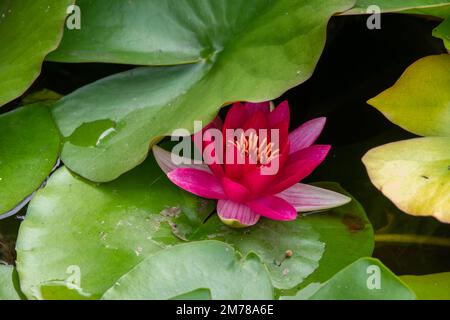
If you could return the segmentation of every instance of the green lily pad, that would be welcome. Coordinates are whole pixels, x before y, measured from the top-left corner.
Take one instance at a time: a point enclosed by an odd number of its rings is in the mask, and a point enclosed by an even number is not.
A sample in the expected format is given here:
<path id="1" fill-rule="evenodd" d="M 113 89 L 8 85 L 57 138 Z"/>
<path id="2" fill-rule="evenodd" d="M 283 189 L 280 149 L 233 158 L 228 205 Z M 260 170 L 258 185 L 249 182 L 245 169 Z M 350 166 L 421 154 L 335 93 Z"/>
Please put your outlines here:
<path id="1" fill-rule="evenodd" d="M 347 14 L 365 14 L 369 6 L 378 5 L 383 13 L 395 12 L 404 13 L 428 15 L 431 15 L 443 18 L 447 16 L 450 11 L 450 4 L 448 0 L 357 0 L 355 7 L 344 13 Z"/>
<path id="2" fill-rule="evenodd" d="M 200 63 L 212 58 L 217 54 L 246 56 L 245 51 L 249 50 L 251 44 L 256 45 L 252 49 L 253 56 L 258 55 L 270 57 L 262 52 L 274 50 L 266 44 L 286 45 L 285 40 L 308 40 L 315 32 L 305 27 L 315 25 L 320 29 L 325 25 L 330 15 L 348 9 L 354 4 L 354 0 L 341 0 L 321 4 L 311 0 L 200 0 L 189 0 L 181 2 L 177 0 L 135 0 L 131 2 L 119 0 L 78 0 L 77 4 L 82 12 L 82 28 L 66 31 L 58 49 L 49 55 L 48 60 L 63 62 L 94 62 L 125 63 L 139 65 L 166 65 Z M 317 49 L 309 47 L 308 52 L 313 52 Z M 275 32 L 283 26 L 283 33 Z M 323 46 L 312 42 L 310 46 Z M 306 55 L 300 51 L 299 55 Z"/>
<path id="3" fill-rule="evenodd" d="M 198 289 L 187 293 L 179 295 L 170 299 L 171 300 L 212 300 L 211 291 L 208 289 Z"/>
<path id="4" fill-rule="evenodd" d="M 355 199 L 345 206 L 301 217 L 295 221 L 289 222 L 273 221 L 266 219 L 261 219 L 259 223 L 253 227 L 245 229 L 235 229 L 225 226 L 216 215 L 212 217 L 189 236 L 189 240 L 212 239 L 224 241 L 232 245 L 240 252 L 245 255 L 252 251 L 258 254 L 269 270 L 273 285 L 279 289 L 290 289 L 301 284 L 305 281 L 325 281 L 339 270 L 361 257 L 373 254 L 373 231 L 363 209 Z M 321 183 L 316 185 L 323 188 L 327 188 L 342 193 L 346 192 L 335 183 Z M 292 256 L 286 257 L 286 251 L 291 251 Z"/>
<path id="5" fill-rule="evenodd" d="M 450 138 L 444 137 L 425 137 L 390 143 L 373 149 L 366 153 L 362 160 L 365 165 L 372 183 L 401 210 L 412 215 L 423 216 L 433 216 L 443 222 L 450 222 Z"/>
<path id="6" fill-rule="evenodd" d="M 400 276 L 400 279 L 408 285 L 416 294 L 418 299 L 423 300 L 450 300 L 450 272 L 445 273 L 440 273 L 418 276 L 410 275 Z"/>
<path id="7" fill-rule="evenodd" d="M 324 46 L 328 20 L 334 14 L 353 6 L 353 0 L 337 0 L 330 2 L 311 0 L 234 0 L 230 1 L 192 0 L 180 2 L 176 0 L 164 0 L 116 1 L 79 1 L 83 15 L 82 29 L 67 32 L 59 50 L 52 55 L 52 59 L 60 61 L 92 61 L 158 65 L 183 64 L 176 66 L 144 67 L 111 76 L 84 87 L 65 97 L 56 104 L 53 113 L 60 130 L 65 138 L 62 159 L 69 168 L 89 180 L 100 182 L 111 181 L 142 162 L 148 154 L 149 144 L 156 142 L 163 136 L 170 135 L 174 129 L 185 128 L 192 132 L 195 120 L 207 123 L 213 118 L 221 107 L 232 101 L 244 100 L 253 101 L 270 100 L 310 78 Z"/>
<path id="8" fill-rule="evenodd" d="M 0 265 L 0 300 L 21 300 L 22 298 L 19 287 L 19 283 L 17 273 L 13 267 L 8 265 Z"/>
<path id="9" fill-rule="evenodd" d="M 250 299 L 273 299 L 273 288 L 267 271 L 256 254 L 250 254 L 243 258 L 230 246 L 218 241 L 200 241 L 175 246 L 161 251 L 147 258 L 117 281 L 115 285 L 106 292 L 102 299 L 131 299 L 135 300 L 150 299 L 169 299 L 197 289 L 208 288 L 213 299 L 231 299 L 235 300 Z"/>
<path id="10" fill-rule="evenodd" d="M 371 258 L 362 258 L 340 271 L 330 279 L 324 283 L 312 283 L 309 286 L 298 292 L 296 296 L 290 296 L 280 297 L 284 300 L 411 300 L 416 298 L 415 294 L 396 276 L 378 260 Z"/>
<path id="11" fill-rule="evenodd" d="M 437 27 L 433 30 L 433 36 L 437 37 L 442 39 L 446 48 L 450 51 L 450 16 L 449 16 Z"/>
<path id="12" fill-rule="evenodd" d="M 9 211 L 15 207 L 28 196 L 36 190 L 47 177 L 56 163 L 60 146 L 60 139 L 58 131 L 52 119 L 51 114 L 46 105 L 37 103 L 20 108 L 5 114 L 0 115 L 0 215 Z"/>
<path id="13" fill-rule="evenodd" d="M 206 217 L 212 209 L 211 203 L 187 193 L 173 185 L 160 170 L 153 158 L 149 157 L 141 166 L 111 183 L 96 185 L 76 176 L 64 167 L 56 171 L 49 180 L 46 187 L 37 192 L 29 206 L 27 215 L 20 228 L 17 243 L 17 269 L 20 275 L 22 291 L 31 299 L 41 298 L 64 299 L 75 296 L 93 299 L 98 298 L 124 274 L 128 272 L 146 257 L 166 247 L 181 242 L 171 231 L 175 226 L 170 224 L 169 217 L 185 214 Z"/>
<path id="14" fill-rule="evenodd" d="M 0 68 L 0 107 L 6 103 L 21 95 L 32 83 L 40 73 L 41 65 L 46 55 L 57 47 L 62 36 L 67 7 L 75 1 L 71 0 L 62 0 L 22 1 L 0 0 L 0 44 L 0 59 L 1 63 Z"/>
<path id="15" fill-rule="evenodd" d="M 415 134 L 426 136 L 450 136 L 450 55 L 442 55 L 428 56 L 417 61 L 407 69 L 395 85 L 367 102 L 372 105 L 382 112 L 390 121 Z"/>
<path id="16" fill-rule="evenodd" d="M 90 300 L 96 298 L 90 294 L 85 292 L 80 288 L 76 285 L 67 281 L 51 281 L 40 284 L 39 288 L 40 292 L 38 297 L 43 300 L 62 300 L 60 299 L 69 300 Z"/>

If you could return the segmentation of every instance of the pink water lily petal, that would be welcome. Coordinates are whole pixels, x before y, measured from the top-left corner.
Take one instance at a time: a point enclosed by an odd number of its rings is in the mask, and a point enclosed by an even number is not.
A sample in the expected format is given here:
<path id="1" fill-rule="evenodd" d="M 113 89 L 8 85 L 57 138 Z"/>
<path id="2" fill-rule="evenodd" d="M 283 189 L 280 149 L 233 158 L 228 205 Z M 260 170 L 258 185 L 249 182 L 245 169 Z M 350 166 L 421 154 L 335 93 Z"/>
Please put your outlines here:
<path id="1" fill-rule="evenodd" d="M 300 150 L 308 147 L 312 145 L 317 139 L 321 133 L 325 125 L 326 121 L 326 117 L 319 117 L 321 118 L 316 118 L 306 122 L 293 131 L 289 134 L 289 138 L 291 145 L 290 153 L 294 153 Z"/>
<path id="2" fill-rule="evenodd" d="M 266 102 L 254 103 L 250 102 L 246 102 L 244 106 L 247 114 L 247 117 L 249 117 L 255 113 L 255 112 L 259 111 L 264 113 L 268 113 L 270 110 L 270 101 L 264 101 Z"/>
<path id="3" fill-rule="evenodd" d="M 228 112 L 226 116 L 225 121 L 223 127 L 223 134 L 225 137 L 226 131 L 224 130 L 229 129 L 234 129 L 242 127 L 247 118 L 247 112 L 244 105 L 242 103 L 238 102 L 234 103 Z"/>
<path id="4" fill-rule="evenodd" d="M 248 166 L 241 176 L 239 181 L 249 189 L 253 198 L 257 198 L 259 195 L 263 195 L 266 191 L 270 189 L 270 185 L 277 179 L 277 176 L 281 171 L 283 167 L 289 156 L 288 154 L 289 150 L 289 141 L 287 141 L 279 155 L 275 160 L 271 161 L 270 165 L 262 167 L 260 166 L 254 166 L 252 167 Z M 269 171 L 270 168 L 274 169 Z M 275 174 L 269 174 L 273 172 Z"/>
<path id="5" fill-rule="evenodd" d="M 298 183 L 276 195 L 276 196 L 288 201 L 298 212 L 304 212 L 328 209 L 341 206 L 351 201 L 351 198 L 333 191 L 301 183 Z"/>
<path id="6" fill-rule="evenodd" d="M 297 212 L 291 204 L 285 200 L 275 196 L 265 196 L 253 201 L 247 202 L 246 205 L 252 210 L 256 213 L 266 217 L 270 219 L 275 220 L 288 221 L 295 220 L 297 216 Z"/>
<path id="7" fill-rule="evenodd" d="M 221 220 L 230 225 L 234 220 L 244 227 L 247 226 L 251 226 L 257 223 L 260 217 L 260 215 L 251 210 L 249 207 L 243 204 L 231 201 L 232 200 L 219 200 L 217 206 L 217 212 Z"/>
<path id="8" fill-rule="evenodd" d="M 314 145 L 307 148 L 300 150 L 293 154 L 290 154 L 288 159 L 281 172 L 272 186 L 269 190 L 269 194 L 276 194 L 290 187 L 303 179 L 313 172 L 316 167 L 323 161 L 330 150 L 331 146 L 327 145 Z"/>
<path id="9" fill-rule="evenodd" d="M 214 128 L 216 128 L 220 130 L 222 129 L 223 125 L 222 119 L 218 116 L 217 115 L 209 125 L 210 126 Z"/>
<path id="10" fill-rule="evenodd" d="M 263 175 L 261 171 L 261 167 L 256 167 L 250 169 L 244 173 L 241 179 L 241 183 L 246 186 L 248 190 L 250 190 L 251 195 L 256 196 L 263 193 L 264 190 L 267 190 L 268 186 L 272 182 L 276 179 L 276 175 Z"/>
<path id="11" fill-rule="evenodd" d="M 180 168 L 169 172 L 167 175 L 170 180 L 175 184 L 181 188 L 189 192 L 201 197 L 212 199 L 225 199 L 226 196 L 221 183 L 219 179 L 212 174 L 205 171 L 189 168 Z"/>
<path id="12" fill-rule="evenodd" d="M 289 125 L 290 119 L 290 112 L 289 105 L 287 100 L 286 100 L 282 102 L 269 114 L 269 125 L 272 127 L 282 122 L 287 122 Z"/>
<path id="13" fill-rule="evenodd" d="M 278 147 L 282 149 L 283 149 L 288 142 L 290 143 L 289 138 L 289 122 L 287 121 L 282 121 L 277 124 L 275 128 L 271 129 L 269 137 L 272 138 L 271 135 L 276 134 L 278 134 Z M 277 131 L 273 132 L 274 129 L 279 131 Z M 276 141 L 272 141 L 270 142 L 274 142 Z"/>
<path id="14" fill-rule="evenodd" d="M 241 202 L 248 198 L 250 194 L 250 191 L 244 186 L 226 177 L 222 177 L 222 183 L 225 193 L 230 200 L 238 202 Z"/>
<path id="15" fill-rule="evenodd" d="M 245 131 L 249 130 L 255 130 L 258 134 L 260 129 L 267 129 L 268 127 L 268 123 L 266 115 L 264 112 L 258 110 L 258 111 L 254 112 L 250 118 L 245 122 L 242 129 Z"/>
<path id="16" fill-rule="evenodd" d="M 169 172 L 178 168 L 194 168 L 192 169 L 202 170 L 206 172 L 211 173 L 211 171 L 207 165 L 202 163 L 203 164 L 194 164 L 192 160 L 188 158 L 177 155 L 165 150 L 159 146 L 155 145 L 152 149 L 155 159 L 160 167 L 166 174 Z"/>
<path id="17" fill-rule="evenodd" d="M 224 173 L 222 165 L 219 162 L 218 157 L 214 154 L 210 155 L 206 155 L 205 153 L 204 160 L 208 162 L 208 166 L 210 170 L 216 177 L 220 178 L 224 176 Z"/>
<path id="18" fill-rule="evenodd" d="M 245 168 L 244 164 L 246 160 L 244 156 L 238 151 L 236 146 L 228 142 L 227 141 L 226 147 L 226 151 L 224 156 L 224 160 L 226 164 L 224 168 L 226 176 L 234 180 L 238 180 L 243 175 Z"/>
<path id="19" fill-rule="evenodd" d="M 224 174 L 223 169 L 221 165 L 220 155 L 216 151 L 215 146 L 212 152 L 204 152 L 209 145 L 214 142 L 214 135 L 212 134 L 212 130 L 217 129 L 220 133 L 223 127 L 222 120 L 218 117 L 217 117 L 204 128 L 192 136 L 195 145 L 202 155 L 204 160 L 208 165 L 215 176 L 222 177 Z"/>
<path id="20" fill-rule="evenodd" d="M 203 150 L 206 145 L 203 141 L 203 136 L 206 131 L 210 129 L 215 129 L 222 130 L 223 125 L 222 121 L 219 117 L 215 117 L 213 121 L 212 121 L 206 126 L 201 130 L 197 132 L 192 135 L 192 138 L 198 150 L 203 151 Z"/>
<path id="21" fill-rule="evenodd" d="M 207 164 L 215 176 L 220 178 L 224 176 L 224 171 L 222 165 L 223 152 L 222 147 L 222 140 L 215 141 L 216 138 L 219 139 L 219 137 L 215 137 L 212 131 L 212 127 L 204 132 L 203 153 L 202 155 L 204 160 Z"/>

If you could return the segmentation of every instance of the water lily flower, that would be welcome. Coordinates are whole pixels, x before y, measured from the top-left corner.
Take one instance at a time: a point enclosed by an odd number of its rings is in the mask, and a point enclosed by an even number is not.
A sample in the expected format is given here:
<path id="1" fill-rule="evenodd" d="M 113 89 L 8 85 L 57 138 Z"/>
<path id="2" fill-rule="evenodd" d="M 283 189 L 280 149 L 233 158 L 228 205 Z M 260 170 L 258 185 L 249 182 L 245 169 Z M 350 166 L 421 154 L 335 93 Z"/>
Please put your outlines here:
<path id="1" fill-rule="evenodd" d="M 205 128 L 193 136 L 196 146 L 203 154 L 204 162 L 199 165 L 156 146 L 153 147 L 155 159 L 171 181 L 182 189 L 201 197 L 218 200 L 217 207 L 217 214 L 224 223 L 233 227 L 246 227 L 256 224 L 261 216 L 271 219 L 285 221 L 295 220 L 298 212 L 307 212 L 328 209 L 348 203 L 351 199 L 345 195 L 298 182 L 306 177 L 324 160 L 330 149 L 330 145 L 313 145 L 324 127 L 326 119 L 322 117 L 311 120 L 289 133 L 290 111 L 286 100 L 271 111 L 269 102 L 259 103 L 235 103 L 230 109 L 223 123 L 217 118 Z M 224 153 L 231 151 L 234 159 L 244 159 L 244 163 L 237 161 L 220 161 Z M 272 135 L 268 134 L 263 137 L 259 134 L 261 128 L 271 133 L 276 130 L 278 139 L 271 139 Z M 277 169 L 272 175 L 263 172 L 276 161 Z M 221 147 L 217 147 L 217 137 L 213 137 L 212 130 L 221 132 Z M 237 131 L 241 130 L 239 135 L 229 139 L 226 133 L 231 129 Z"/>

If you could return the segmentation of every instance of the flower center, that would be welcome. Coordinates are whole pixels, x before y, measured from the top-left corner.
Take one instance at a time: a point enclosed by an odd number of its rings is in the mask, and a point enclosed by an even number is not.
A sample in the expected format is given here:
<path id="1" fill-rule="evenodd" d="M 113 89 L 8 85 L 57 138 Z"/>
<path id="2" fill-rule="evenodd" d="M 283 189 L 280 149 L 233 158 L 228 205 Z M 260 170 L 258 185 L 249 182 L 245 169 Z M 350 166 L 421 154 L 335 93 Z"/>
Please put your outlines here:
<path id="1" fill-rule="evenodd" d="M 235 137 L 234 141 L 232 140 L 227 140 L 230 144 L 235 146 L 238 152 L 244 157 L 248 157 L 253 160 L 256 164 L 260 165 L 264 165 L 269 163 L 275 158 L 279 156 L 279 149 L 275 147 L 275 143 L 271 142 L 269 144 L 266 136 L 264 139 L 260 140 L 258 135 L 254 132 L 250 132 L 248 136 L 244 133 L 240 134 L 239 138 Z"/>

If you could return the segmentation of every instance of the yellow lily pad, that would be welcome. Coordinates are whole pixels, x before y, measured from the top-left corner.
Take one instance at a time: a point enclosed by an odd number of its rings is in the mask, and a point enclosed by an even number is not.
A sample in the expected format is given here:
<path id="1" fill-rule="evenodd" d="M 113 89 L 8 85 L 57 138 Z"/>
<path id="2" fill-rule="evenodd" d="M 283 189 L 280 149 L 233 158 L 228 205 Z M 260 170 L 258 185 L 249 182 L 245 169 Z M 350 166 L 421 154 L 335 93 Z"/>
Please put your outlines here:
<path id="1" fill-rule="evenodd" d="M 450 137 L 425 137 L 391 143 L 373 149 L 366 153 L 362 160 L 365 165 L 372 183 L 399 208 L 405 212 L 417 216 L 433 216 L 443 222 L 450 223 Z"/>
<path id="2" fill-rule="evenodd" d="M 450 55 L 443 54 L 425 57 L 419 60 L 409 67 L 395 84 L 395 85 L 368 101 L 368 103 L 376 108 L 380 111 L 392 122 L 409 131 L 418 135 L 427 136 L 450 136 Z"/>

